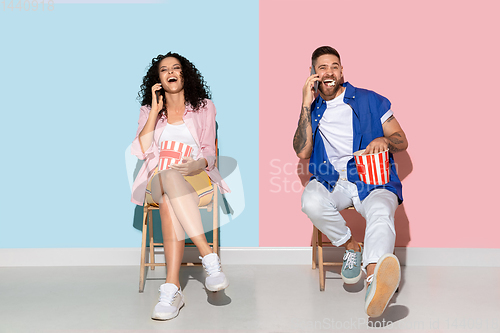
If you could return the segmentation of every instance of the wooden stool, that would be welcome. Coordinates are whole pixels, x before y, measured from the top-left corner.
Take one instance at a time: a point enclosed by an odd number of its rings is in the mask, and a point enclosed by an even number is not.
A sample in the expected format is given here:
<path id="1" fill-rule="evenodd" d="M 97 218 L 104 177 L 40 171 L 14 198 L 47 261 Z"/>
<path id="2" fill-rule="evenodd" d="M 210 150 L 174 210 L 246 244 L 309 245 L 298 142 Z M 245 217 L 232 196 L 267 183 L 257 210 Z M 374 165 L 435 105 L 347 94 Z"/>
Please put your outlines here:
<path id="1" fill-rule="evenodd" d="M 330 247 L 336 247 L 329 241 L 323 241 L 323 233 L 314 226 L 313 227 L 313 235 L 312 240 L 313 238 L 312 253 L 312 269 L 316 269 L 316 264 L 319 269 L 320 291 L 324 291 L 325 287 L 325 277 L 324 266 L 343 266 L 343 261 L 337 262 L 325 262 L 323 255 L 323 246 Z M 362 246 L 363 246 L 363 243 L 357 242 Z M 315 262 L 318 261 L 318 264 Z"/>
<path id="2" fill-rule="evenodd" d="M 324 291 L 325 287 L 325 277 L 324 266 L 342 266 L 344 262 L 325 262 L 323 255 L 323 246 L 330 247 L 336 247 L 329 241 L 323 241 L 323 234 L 313 224 L 312 249 L 312 269 L 316 269 L 316 264 L 319 268 L 320 291 Z M 352 206 L 346 209 L 355 209 Z M 363 245 L 363 242 L 358 244 Z M 315 263 L 318 262 L 318 264 Z"/>

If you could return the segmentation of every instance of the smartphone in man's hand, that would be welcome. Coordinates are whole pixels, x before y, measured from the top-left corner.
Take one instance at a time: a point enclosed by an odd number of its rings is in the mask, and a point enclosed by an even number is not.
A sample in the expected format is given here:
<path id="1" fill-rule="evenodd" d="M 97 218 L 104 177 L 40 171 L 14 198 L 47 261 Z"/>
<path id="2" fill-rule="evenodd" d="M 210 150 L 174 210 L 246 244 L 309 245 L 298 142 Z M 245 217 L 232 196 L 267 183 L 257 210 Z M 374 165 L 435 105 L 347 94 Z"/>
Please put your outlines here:
<path id="1" fill-rule="evenodd" d="M 316 95 L 318 93 L 318 89 L 319 81 L 315 81 L 314 86 L 314 91 Z M 311 66 L 311 71 L 310 75 L 312 75 L 316 74 L 314 67 L 314 65 Z"/>

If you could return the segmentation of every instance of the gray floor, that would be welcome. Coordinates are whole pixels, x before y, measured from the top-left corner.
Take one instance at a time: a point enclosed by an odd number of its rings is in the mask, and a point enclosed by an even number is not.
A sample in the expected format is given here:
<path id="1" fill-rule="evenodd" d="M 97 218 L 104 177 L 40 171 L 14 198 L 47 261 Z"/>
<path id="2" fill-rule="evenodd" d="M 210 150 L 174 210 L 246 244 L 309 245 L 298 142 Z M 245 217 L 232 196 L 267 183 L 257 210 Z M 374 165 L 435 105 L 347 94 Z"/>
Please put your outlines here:
<path id="1" fill-rule="evenodd" d="M 223 292 L 207 293 L 202 284 L 204 277 L 202 267 L 182 267 L 182 281 L 186 304 L 177 318 L 164 322 L 152 321 L 150 316 L 157 299 L 157 290 L 165 273 L 161 268 L 149 274 L 144 293 L 138 293 L 138 267 L 82 267 L 0 268 L 0 333 L 43 332 L 145 332 L 163 330 L 174 332 L 351 332 L 377 329 L 398 332 L 500 332 L 500 268 L 436 267 L 403 267 L 401 289 L 381 318 L 369 319 L 364 312 L 364 289 L 362 283 L 352 286 L 344 286 L 336 268 L 327 272 L 326 291 L 319 292 L 318 270 L 313 271 L 309 266 L 271 266 L 225 265 L 224 269 L 231 285 Z"/>

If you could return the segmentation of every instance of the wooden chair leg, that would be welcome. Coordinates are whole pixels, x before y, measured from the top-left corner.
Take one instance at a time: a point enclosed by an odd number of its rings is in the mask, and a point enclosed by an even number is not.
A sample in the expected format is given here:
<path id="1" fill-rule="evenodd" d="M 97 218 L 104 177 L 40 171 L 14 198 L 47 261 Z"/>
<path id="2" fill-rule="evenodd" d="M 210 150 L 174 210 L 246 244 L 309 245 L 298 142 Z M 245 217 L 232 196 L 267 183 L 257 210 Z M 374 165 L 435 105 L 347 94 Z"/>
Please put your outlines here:
<path id="1" fill-rule="evenodd" d="M 140 293 L 142 293 L 144 289 L 145 281 L 145 273 L 146 265 L 145 267 L 146 248 L 147 234 L 148 216 L 148 212 L 147 207 L 144 208 L 143 217 L 142 239 L 141 252 L 140 277 L 139 290 Z"/>
<path id="2" fill-rule="evenodd" d="M 155 251 L 154 242 L 153 223 L 153 212 L 151 211 L 149 215 L 149 230 L 150 240 L 149 244 L 150 256 L 150 263 L 153 264 L 155 263 L 155 254 L 154 249 Z M 153 265 L 149 267 L 151 268 L 149 269 L 154 270 L 155 268 L 155 266 Z"/>
<path id="3" fill-rule="evenodd" d="M 317 237 L 318 230 L 313 224 L 312 248 L 312 269 L 314 270 L 316 269 L 317 255 L 318 248 L 316 247 L 318 246 Z"/>
<path id="4" fill-rule="evenodd" d="M 318 229 L 318 238 L 317 236 L 318 244 L 318 263 L 319 269 L 320 287 L 320 291 L 324 291 L 325 287 L 325 275 L 323 261 L 323 249 L 322 234 Z"/>
<path id="5" fill-rule="evenodd" d="M 213 196 L 214 194 L 212 206 L 213 212 L 212 210 L 213 218 L 213 252 L 220 256 L 219 249 L 219 239 L 218 235 L 219 231 L 218 218 L 218 200 L 217 187 L 214 183 L 214 191 Z"/>

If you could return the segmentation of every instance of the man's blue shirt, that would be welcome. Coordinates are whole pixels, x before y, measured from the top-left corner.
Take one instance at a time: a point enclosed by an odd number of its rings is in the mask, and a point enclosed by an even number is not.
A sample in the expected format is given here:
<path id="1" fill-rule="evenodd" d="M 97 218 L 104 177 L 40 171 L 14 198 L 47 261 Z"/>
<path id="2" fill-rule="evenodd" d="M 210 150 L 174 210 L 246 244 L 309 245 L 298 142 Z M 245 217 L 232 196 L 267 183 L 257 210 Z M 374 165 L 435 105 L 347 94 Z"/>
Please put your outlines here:
<path id="1" fill-rule="evenodd" d="M 344 99 L 344 103 L 348 104 L 352 109 L 353 113 L 353 152 L 366 148 L 370 142 L 376 138 L 384 136 L 382 124 L 380 119 L 390 109 L 391 105 L 388 99 L 372 91 L 353 87 L 352 85 L 347 82 L 342 85 L 346 88 Z M 327 155 L 323 140 L 319 132 L 319 124 L 322 117 L 327 108 L 326 101 L 319 95 L 311 105 L 311 117 L 313 140 L 313 148 L 309 164 L 309 170 L 312 175 L 311 179 L 316 179 L 321 183 L 330 191 L 332 191 L 339 177 L 339 173 L 334 168 L 330 162 Z M 365 199 L 371 191 L 375 189 L 384 188 L 396 194 L 399 199 L 399 203 L 403 202 L 402 191 L 402 185 L 398 177 L 392 153 L 389 153 L 390 166 L 390 181 L 384 185 L 369 185 L 361 181 L 358 175 L 353 156 L 347 163 L 347 176 L 349 181 L 356 184 L 360 200 Z"/>

